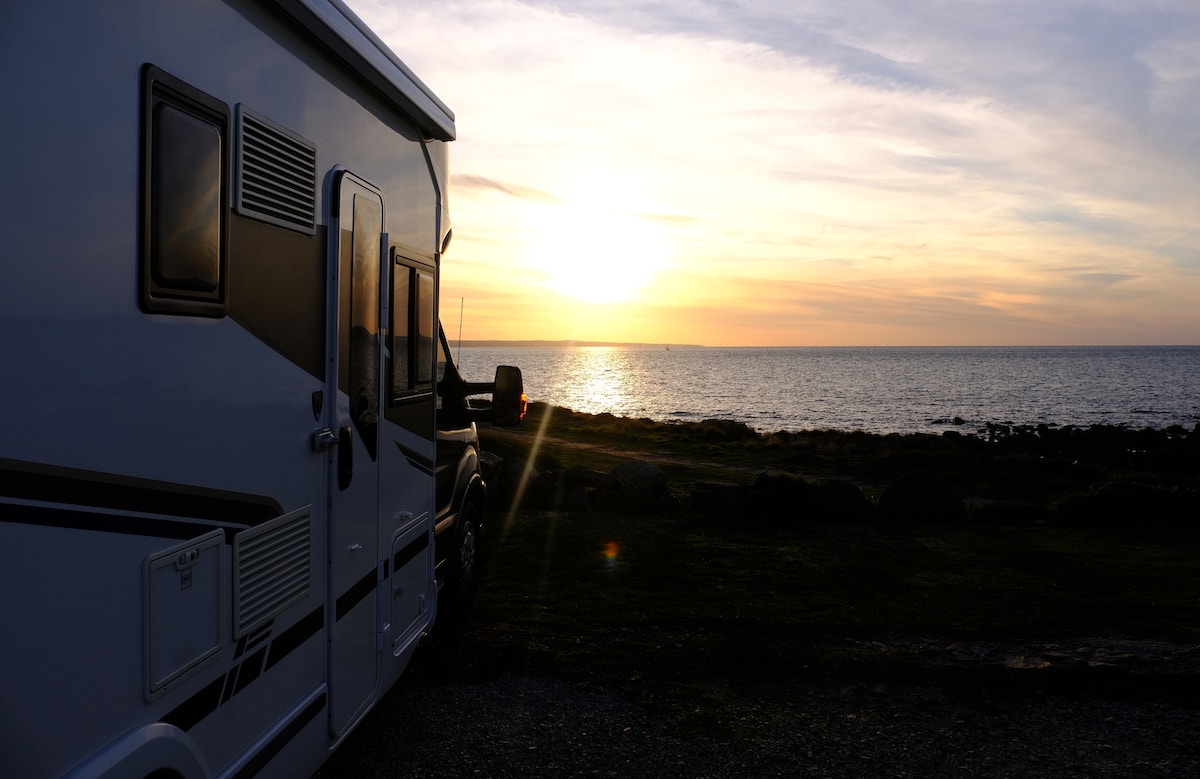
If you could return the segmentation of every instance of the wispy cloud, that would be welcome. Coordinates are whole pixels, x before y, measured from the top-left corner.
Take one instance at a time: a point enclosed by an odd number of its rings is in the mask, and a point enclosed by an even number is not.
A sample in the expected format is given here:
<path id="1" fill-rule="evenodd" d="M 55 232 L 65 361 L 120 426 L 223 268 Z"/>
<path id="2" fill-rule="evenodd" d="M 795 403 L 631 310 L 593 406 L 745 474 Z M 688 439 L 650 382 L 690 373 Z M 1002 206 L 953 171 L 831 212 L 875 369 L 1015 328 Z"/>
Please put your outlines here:
<path id="1" fill-rule="evenodd" d="M 743 344 L 770 331 L 775 343 L 849 342 L 832 327 L 812 338 L 812 311 L 867 343 L 895 342 L 891 335 L 980 342 L 1197 341 L 1200 316 L 1177 308 L 1200 293 L 1200 232 L 1192 228 L 1200 201 L 1200 8 L 1191 0 L 930 0 L 671 2 L 465 0 L 401 7 L 374 0 L 355 0 L 353 6 L 457 112 L 459 139 L 452 151 L 455 254 L 442 276 L 448 288 L 521 298 L 520 285 L 549 274 L 544 262 L 584 262 L 564 244 L 556 258 L 533 261 L 540 236 L 572 206 L 598 216 L 576 232 L 600 231 L 632 214 L 670 251 L 645 283 L 662 328 L 670 311 L 686 317 L 694 305 L 735 312 L 714 338 Z M 551 319 L 515 309 L 499 336 L 553 338 Z M 607 316 L 576 337 L 608 340 L 621 317 Z M 795 306 L 761 307 L 785 289 L 807 303 Z"/>
<path id="2" fill-rule="evenodd" d="M 470 174 L 453 174 L 450 178 L 451 185 L 457 189 L 474 189 L 495 190 L 519 199 L 547 202 L 553 202 L 559 200 L 557 196 L 538 189 L 500 181 L 483 176 Z"/>

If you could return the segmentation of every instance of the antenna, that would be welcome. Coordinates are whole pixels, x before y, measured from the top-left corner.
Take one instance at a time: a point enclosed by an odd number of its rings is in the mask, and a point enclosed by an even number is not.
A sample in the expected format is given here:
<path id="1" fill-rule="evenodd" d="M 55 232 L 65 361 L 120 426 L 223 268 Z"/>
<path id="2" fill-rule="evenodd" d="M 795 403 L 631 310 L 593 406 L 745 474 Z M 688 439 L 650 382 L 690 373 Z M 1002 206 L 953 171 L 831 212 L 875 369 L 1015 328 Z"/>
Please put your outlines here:
<path id="1" fill-rule="evenodd" d="M 461 351 L 463 320 L 463 312 L 465 305 L 465 297 L 460 297 L 460 318 L 459 325 L 458 342 L 456 351 L 461 355 Z"/>

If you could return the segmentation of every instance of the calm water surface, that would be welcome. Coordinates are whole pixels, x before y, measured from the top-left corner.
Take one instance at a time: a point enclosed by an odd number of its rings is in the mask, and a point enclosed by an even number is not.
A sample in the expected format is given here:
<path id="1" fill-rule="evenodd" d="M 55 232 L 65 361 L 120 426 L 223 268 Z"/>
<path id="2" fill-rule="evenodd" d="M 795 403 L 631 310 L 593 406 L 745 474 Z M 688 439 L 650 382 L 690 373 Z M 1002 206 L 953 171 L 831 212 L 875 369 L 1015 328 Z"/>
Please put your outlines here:
<path id="1" fill-rule="evenodd" d="M 1191 430 L 1200 420 L 1200 347 L 675 348 L 601 347 L 467 347 L 460 350 L 459 361 L 466 378 L 485 381 L 498 363 L 522 367 L 528 397 L 585 412 L 664 420 L 735 419 L 762 431 L 816 429 L 862 430 L 870 432 L 936 432 L 950 428 L 970 432 L 989 422 L 1017 424 L 1124 424 L 1135 428 L 1181 425 Z"/>

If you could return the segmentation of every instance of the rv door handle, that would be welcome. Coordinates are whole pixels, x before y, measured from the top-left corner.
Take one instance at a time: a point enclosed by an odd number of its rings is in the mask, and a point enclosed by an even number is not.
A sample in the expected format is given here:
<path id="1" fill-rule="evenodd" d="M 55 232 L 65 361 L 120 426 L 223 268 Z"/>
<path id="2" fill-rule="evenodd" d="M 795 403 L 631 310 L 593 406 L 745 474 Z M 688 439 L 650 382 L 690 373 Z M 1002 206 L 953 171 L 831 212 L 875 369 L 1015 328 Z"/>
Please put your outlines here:
<path id="1" fill-rule="evenodd" d="M 348 424 L 340 428 L 337 442 L 338 448 L 338 481 L 340 490 L 345 490 L 350 486 L 353 476 L 353 458 L 352 429 Z"/>
<path id="2" fill-rule="evenodd" d="M 322 452 L 327 451 L 338 444 L 338 440 L 331 430 L 325 428 L 313 432 L 312 440 L 312 447 L 314 452 Z"/>

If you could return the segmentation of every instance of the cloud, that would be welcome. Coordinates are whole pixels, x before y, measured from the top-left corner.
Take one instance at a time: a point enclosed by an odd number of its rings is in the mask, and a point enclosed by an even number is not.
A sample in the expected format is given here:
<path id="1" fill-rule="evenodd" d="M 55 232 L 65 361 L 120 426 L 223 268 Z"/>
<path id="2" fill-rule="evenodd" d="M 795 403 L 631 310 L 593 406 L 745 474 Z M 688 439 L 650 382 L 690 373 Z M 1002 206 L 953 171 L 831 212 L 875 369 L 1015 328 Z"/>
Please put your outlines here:
<path id="1" fill-rule="evenodd" d="M 469 174 L 452 174 L 450 178 L 451 184 L 454 188 L 493 190 L 521 199 L 548 202 L 556 202 L 559 198 L 552 194 L 538 189 L 499 181 L 482 176 Z"/>
<path id="2" fill-rule="evenodd" d="M 638 218 L 650 225 L 688 275 L 663 274 L 654 290 L 666 308 L 675 295 L 681 308 L 698 302 L 732 312 L 725 337 L 743 344 L 734 323 L 752 321 L 755 301 L 786 288 L 807 304 L 771 308 L 778 321 L 753 332 L 786 331 L 814 311 L 856 332 L 932 334 L 951 323 L 985 342 L 1011 342 L 985 333 L 1070 333 L 1078 343 L 1089 326 L 1106 333 L 1099 309 L 1153 331 L 1154 314 L 1199 293 L 1200 233 L 1192 229 L 1200 198 L 1200 7 L 1190 0 L 1038 0 L 738 2 L 670 2 L 464 0 L 399 7 L 372 0 L 352 4 L 458 115 L 459 139 L 452 149 L 455 261 L 446 265 L 443 282 L 506 290 L 537 275 L 529 250 L 552 216 L 574 207 Z M 1180 316 L 1200 333 L 1200 314 L 1172 314 L 1162 327 L 1179 328 Z M 566 247 L 552 262 L 572 262 Z M 742 284 L 727 283 L 732 266 Z"/>
<path id="3" fill-rule="evenodd" d="M 1101 272 L 1083 272 L 1073 274 L 1073 278 L 1078 280 L 1086 284 L 1092 284 L 1106 286 L 1112 285 L 1138 278 L 1132 274 Z"/>

